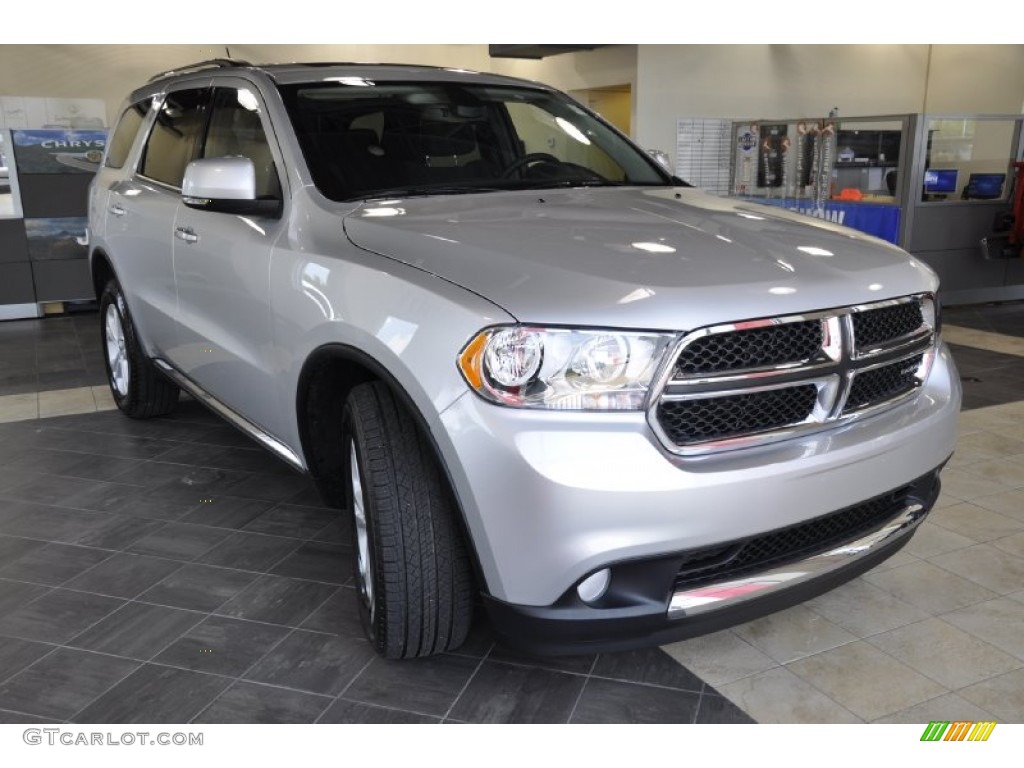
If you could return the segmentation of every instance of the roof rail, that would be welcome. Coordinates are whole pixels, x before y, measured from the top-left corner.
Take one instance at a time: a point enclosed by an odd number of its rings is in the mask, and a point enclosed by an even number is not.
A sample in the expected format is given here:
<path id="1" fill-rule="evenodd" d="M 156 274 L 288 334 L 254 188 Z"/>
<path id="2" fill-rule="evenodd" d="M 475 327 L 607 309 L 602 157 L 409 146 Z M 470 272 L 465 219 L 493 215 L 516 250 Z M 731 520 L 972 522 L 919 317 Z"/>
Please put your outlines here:
<path id="1" fill-rule="evenodd" d="M 251 62 L 235 59 L 215 58 L 191 64 L 182 66 L 169 70 L 165 71 L 151 77 L 148 82 L 152 82 L 169 76 L 182 74 L 186 72 L 211 68 L 248 67 L 252 66 Z"/>

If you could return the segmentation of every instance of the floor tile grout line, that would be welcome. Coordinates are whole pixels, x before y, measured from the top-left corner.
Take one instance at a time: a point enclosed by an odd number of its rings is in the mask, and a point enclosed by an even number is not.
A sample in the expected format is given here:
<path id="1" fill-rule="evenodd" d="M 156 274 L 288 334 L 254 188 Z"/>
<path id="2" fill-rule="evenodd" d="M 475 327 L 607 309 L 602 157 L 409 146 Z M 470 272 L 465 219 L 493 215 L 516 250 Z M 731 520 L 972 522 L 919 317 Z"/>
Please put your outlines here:
<path id="1" fill-rule="evenodd" d="M 0 571 L 0 581 L 4 580 L 19 583 L 24 583 L 42 586 L 49 586 L 54 589 L 65 588 L 65 585 L 78 578 L 84 571 L 74 575 L 57 584 L 44 584 L 24 579 L 15 579 L 4 575 L 2 571 L 19 562 L 36 551 L 30 552 L 6 565 Z M 119 553 L 117 550 L 108 550 L 97 548 L 89 548 L 106 553 L 106 557 L 86 569 L 89 570 L 93 567 L 103 564 Z M 48 542 L 40 550 L 52 545 L 61 546 L 76 546 L 74 545 L 67 545 L 56 542 Z"/>
<path id="2" fill-rule="evenodd" d="M 121 677 L 97 695 L 92 698 L 89 702 L 70 716 L 65 718 L 65 722 L 71 722 L 89 707 L 112 690 L 137 671 L 146 665 L 146 661 L 139 661 L 111 654 L 115 658 L 122 659 L 134 662 L 136 665 Z M 84 651 L 87 649 L 80 649 Z"/>
<path id="3" fill-rule="evenodd" d="M 229 531 L 233 533 L 249 533 L 257 535 L 296 540 L 304 543 L 316 540 L 315 537 L 337 520 L 332 520 L 316 531 L 312 538 L 269 533 L 225 526 L 220 526 L 197 522 L 183 522 L 184 517 L 198 511 L 201 507 L 201 501 L 190 506 L 174 518 L 160 518 L 129 514 L 121 511 L 101 510 L 67 506 L 59 503 L 37 501 L 15 497 L 5 493 L 0 493 L 0 501 L 10 501 L 15 503 L 28 504 L 44 507 L 55 511 L 72 513 L 83 512 L 87 514 L 106 515 L 114 516 L 137 520 L 149 520 L 167 523 L 174 523 L 218 530 Z M 278 511 L 282 503 L 269 502 L 272 506 L 260 513 L 245 525 L 254 522 L 261 517 L 271 512 Z M 19 538 L 26 538 L 54 543 L 75 544 L 67 542 L 57 542 L 46 539 L 37 539 L 33 537 L 4 533 L 0 530 L 0 535 L 4 535 Z M 40 477 L 45 477 L 51 473 L 40 473 Z M 254 499 L 242 499 L 249 501 L 267 501 Z M 93 547 L 91 548 L 107 549 L 103 547 Z M 138 542 L 137 540 L 132 542 L 128 546 Z M 311 507 L 304 507 L 308 509 L 318 509 Z M 301 505 L 288 505 L 292 506 L 303 506 Z M 146 534 L 147 537 L 154 534 Z M 76 545 L 80 546 L 91 546 L 89 545 Z"/>
<path id="4" fill-rule="evenodd" d="M 790 668 L 791 664 L 821 655 L 859 641 L 867 642 L 866 638 L 858 638 L 853 641 L 848 641 L 834 647 L 785 662 L 779 662 L 777 666 L 794 675 L 838 706 L 852 714 L 863 722 L 867 722 L 867 718 L 862 717 L 847 706 L 839 701 L 813 682 Z M 934 682 L 943 689 L 942 695 L 954 692 L 949 687 L 919 672 L 913 667 L 897 658 L 883 649 L 877 647 L 872 643 L 868 644 L 894 662 L 923 677 Z M 738 707 L 739 705 L 718 688 L 720 694 Z M 878 717 L 884 717 L 900 710 L 895 710 Z M 754 717 L 745 711 L 741 706 L 740 709 L 753 718 Z M 752 674 L 745 677 L 752 677 Z"/>
<path id="5" fill-rule="evenodd" d="M 293 636 L 296 632 L 303 631 L 297 626 L 295 627 L 288 627 L 290 631 L 284 634 L 277 642 L 273 644 L 236 678 L 236 680 L 244 680 L 246 675 L 250 673 L 265 659 L 289 638 Z M 297 623 L 305 621 L 323 607 L 341 588 L 340 587 L 329 594 Z M 211 705 L 232 687 L 234 683 L 215 697 L 214 701 L 209 702 Z M 335 635 L 328 633 L 316 633 L 319 634 L 329 634 L 333 637 Z"/>
<path id="6" fill-rule="evenodd" d="M 1014 669 L 996 673 L 972 682 L 958 688 L 954 688 L 936 679 L 930 674 L 894 656 L 883 648 L 877 645 L 868 638 L 864 638 L 873 648 L 884 653 L 918 674 L 935 683 L 945 689 L 947 693 L 954 693 L 961 688 L 976 684 L 1010 672 L 1024 669 L 1024 659 L 999 648 L 979 637 L 943 620 L 941 616 L 933 616 L 914 623 L 918 624 L 933 619 L 938 619 L 949 627 L 965 632 L 973 639 L 986 645 L 991 649 L 1006 655 L 1018 663 Z"/>
<path id="7" fill-rule="evenodd" d="M 333 699 L 329 696 L 309 691 L 294 689 L 242 678 L 238 678 L 232 681 L 205 706 L 191 718 L 185 724 L 196 724 L 196 720 L 204 714 L 227 694 L 242 684 L 263 687 L 275 690 L 281 690 L 327 700 L 324 708 L 318 712 L 317 719 L 332 705 Z M 312 724 L 316 722 L 315 718 L 307 724 Z"/>
<path id="8" fill-rule="evenodd" d="M 902 711 L 923 705 L 937 700 L 945 696 L 952 695 L 960 696 L 960 698 L 965 698 L 959 695 L 961 688 L 939 694 L 905 708 L 870 720 L 866 720 L 867 723 L 875 723 L 887 717 L 897 714 Z M 980 706 L 969 700 L 964 699 L 970 704 L 984 711 L 985 708 Z M 988 719 L 993 720 L 999 719 L 989 714 Z M 1002 674 L 1011 674 L 1009 672 Z M 993 678 L 985 678 L 988 680 Z"/>
<path id="9" fill-rule="evenodd" d="M 950 611 L 946 611 L 941 614 L 936 614 L 929 610 L 911 603 L 911 604 L 935 616 L 940 616 L 950 612 L 974 605 L 990 601 L 996 599 L 1004 598 L 1020 590 L 1014 588 L 1007 592 L 1001 593 L 982 584 L 969 577 L 962 575 L 950 570 L 939 564 L 934 562 L 929 558 L 918 558 L 918 562 L 923 562 L 941 570 L 948 574 L 966 581 L 973 585 L 992 593 L 993 597 L 986 597 L 959 608 L 955 608 Z M 892 591 L 871 582 L 868 582 L 900 600 L 903 600 Z M 986 545 L 991 546 L 990 542 L 1004 537 L 997 537 L 997 538 L 980 542 L 976 542 L 970 546 Z M 890 570 L 896 570 L 896 568 L 901 568 L 906 566 L 898 566 Z M 1013 557 L 1017 557 L 1009 553 L 1005 553 Z M 965 546 L 963 549 L 970 548 Z M 1012 536 L 1017 534 L 1008 534 Z M 1015 559 L 1024 559 L 1018 557 Z M 910 563 L 909 565 L 914 565 L 914 563 Z M 903 602 L 909 602 L 904 599 Z M 953 551 L 961 551 L 959 550 L 950 550 Z M 886 574 L 887 571 L 881 572 Z M 950 532 L 956 533 L 954 530 Z M 936 557 L 941 555 L 936 555 Z"/>
<path id="10" fill-rule="evenodd" d="M 126 603 L 104 614 L 98 619 L 86 627 L 80 632 L 68 638 L 50 653 L 35 662 L 21 671 L 26 671 L 44 658 L 48 657 L 54 653 L 60 648 L 64 648 L 70 650 L 86 650 L 84 649 L 76 649 L 66 644 L 98 625 L 122 609 Z M 121 659 L 126 657 L 117 657 Z"/>
<path id="11" fill-rule="evenodd" d="M 204 611 L 193 608 L 188 608 L 167 603 L 162 603 L 151 599 L 147 600 L 141 598 L 148 590 L 144 591 L 139 597 L 130 599 L 119 596 L 77 589 L 70 589 L 66 587 L 50 587 L 48 592 L 17 607 L 15 611 L 32 604 L 37 600 L 58 589 L 79 594 L 92 595 L 105 598 L 119 600 L 125 605 L 129 603 L 134 603 L 186 612 L 256 624 L 264 626 L 293 628 L 290 625 L 278 624 L 239 617 L 215 612 L 232 600 L 234 596 L 225 600 L 212 611 Z M 298 626 L 294 628 L 317 634 L 337 636 L 337 633 Z M 337 594 L 339 590 L 352 588 L 347 585 L 328 584 L 320 582 L 313 582 L 335 588 L 327 600 Z M 22 637 L 12 634 L 4 635 L 0 628 L 0 636 L 6 636 L 18 639 L 33 640 L 33 638 Z M 324 603 L 320 603 L 303 621 L 307 620 L 322 607 Z M 32 582 L 16 582 L 30 584 L 37 586 L 48 586 L 36 584 Z M 79 636 L 78 632 L 72 639 Z M 271 574 L 258 574 L 262 575 L 273 575 Z M 281 578 L 291 578 L 289 577 L 277 577 Z"/>
<path id="12" fill-rule="evenodd" d="M 145 660 L 102 651 L 73 647 L 61 644 L 44 641 L 33 641 L 45 645 L 54 646 L 47 656 L 59 650 L 66 650 L 80 653 L 84 653 L 131 662 L 139 665 L 128 676 L 145 666 L 156 666 L 220 678 L 231 681 L 235 683 L 239 682 L 257 684 L 265 687 L 278 689 L 303 694 L 307 694 L 334 699 L 330 695 L 279 684 L 246 679 L 242 676 L 234 676 L 206 670 L 199 670 L 179 665 L 149 660 Z M 298 629 L 289 627 L 293 631 L 288 633 L 266 653 L 269 653 Z M 242 674 L 247 674 L 267 655 L 265 654 Z M 28 666 L 33 666 L 46 657 L 42 657 Z M 29 667 L 25 667 L 10 677 L 16 676 Z M 26 712 L 24 714 L 40 717 L 44 716 Z M 102 695 L 109 693 L 108 688 Z M 75 716 L 81 713 L 81 709 Z"/>
<path id="13" fill-rule="evenodd" d="M 362 675 L 371 664 L 380 657 L 374 652 L 373 654 L 336 696 L 334 696 L 332 701 L 324 711 L 314 720 L 314 724 L 319 722 L 321 717 L 336 703 L 341 700 L 352 686 Z"/>
<path id="14" fill-rule="evenodd" d="M 698 695 L 698 700 L 694 712 L 693 719 L 689 722 L 696 725 L 700 717 L 701 708 L 704 698 L 704 692 L 707 686 L 707 683 L 702 683 L 701 689 Z"/>
<path id="15" fill-rule="evenodd" d="M 522 668 L 537 669 L 557 674 L 561 674 L 583 678 L 678 692 L 693 693 L 700 692 L 691 688 L 687 688 L 646 681 L 635 680 L 623 677 L 615 677 L 587 672 L 582 672 L 546 665 L 542 660 L 532 663 L 524 661 L 515 661 L 491 657 L 487 660 L 494 665 L 505 665 Z M 682 667 L 699 679 L 699 675 L 673 659 L 673 663 Z M 451 653 L 467 658 L 478 658 L 465 654 L 458 654 L 457 649 Z M 591 669 L 596 667 L 598 653 L 591 663 Z M 704 684 L 703 678 L 700 683 Z"/>
<path id="16" fill-rule="evenodd" d="M 66 720 L 51 718 L 14 709 L 7 707 L 0 707 L 0 713 L 8 713 L 38 719 L 55 721 L 59 723 L 66 723 Z"/>
<path id="17" fill-rule="evenodd" d="M 994 594 L 995 598 L 987 598 L 977 602 L 986 602 L 993 599 L 1004 598 L 1021 590 L 1013 586 L 1008 592 L 1000 592 L 979 582 L 972 578 L 955 572 L 938 563 L 933 562 L 931 558 L 921 558 L 921 560 L 952 575 L 965 580 Z M 956 552 L 976 546 L 986 546 L 993 547 L 992 542 L 1017 534 L 1010 534 L 975 543 L 971 545 L 935 555 L 932 557 L 939 557 L 952 552 Z M 1014 559 L 1024 561 L 1024 559 L 995 546 L 994 548 Z M 1023 529 L 1016 533 L 1024 533 Z"/>
<path id="18" fill-rule="evenodd" d="M 55 652 L 61 648 L 58 646 L 51 649 L 35 660 L 5 677 L 0 678 L 0 688 L 1 688 L 13 679 L 19 675 L 55 653 Z M 38 641 L 29 641 L 32 642 L 40 642 Z M 25 639 L 23 638 L 15 638 L 18 639 Z"/>
<path id="19" fill-rule="evenodd" d="M 147 557 L 168 562 L 173 562 L 181 564 L 181 566 L 193 565 L 207 567 L 219 570 L 223 570 L 249 574 L 274 576 L 329 586 L 345 586 L 352 578 L 348 577 L 345 582 L 328 582 L 320 580 L 294 576 L 286 576 L 272 573 L 269 571 L 261 571 L 231 567 L 217 564 L 205 563 L 194 560 L 185 560 L 165 556 L 142 553 L 120 549 L 113 550 L 100 547 L 94 547 L 64 542 L 36 539 L 29 537 L 11 537 L 14 538 L 22 538 L 32 541 L 43 541 L 47 544 L 54 544 L 64 546 L 80 546 L 84 548 L 93 549 L 106 552 L 111 552 L 112 555 L 121 554 L 138 557 Z M 0 575 L 0 580 L 14 581 L 14 582 L 35 584 L 42 586 L 54 586 L 42 584 L 23 579 L 17 579 Z M 68 588 L 63 585 L 77 578 L 85 573 L 84 571 L 70 578 L 67 582 L 62 582 L 61 588 Z M 161 585 L 165 579 L 162 579 L 150 588 Z M 90 590 L 72 589 L 72 591 L 83 592 L 90 592 Z M 294 539 L 292 540 L 301 542 L 299 546 L 308 542 L 303 540 Z M 348 548 L 348 545 L 330 545 L 332 546 Z M 107 596 L 118 597 L 115 595 L 107 595 L 104 593 L 92 593 Z M 16 559 L 10 563 L 13 564 L 18 561 Z M 278 561 L 273 567 L 280 564 Z M 1 532 L 0 535 L 8 535 Z M 155 533 L 163 528 L 159 528 Z M 293 550 L 290 554 L 295 554 Z M 91 570 L 93 566 L 86 570 Z M 277 537 L 280 538 L 289 538 L 287 537 Z M 101 562 L 106 562 L 107 559 Z"/>
<path id="20" fill-rule="evenodd" d="M 274 627 L 286 627 L 296 629 L 302 629 L 301 626 L 292 627 L 289 625 L 275 624 L 271 622 L 265 622 L 237 617 L 226 614 L 218 614 L 217 611 L 251 586 L 262 576 L 273 576 L 277 578 L 281 578 L 290 579 L 291 577 L 276 576 L 275 574 L 265 573 L 257 573 L 255 578 L 235 595 L 226 600 L 214 609 L 207 612 L 167 605 L 151 601 L 141 599 L 148 591 L 176 573 L 182 569 L 178 569 L 170 573 L 165 579 L 140 593 L 140 594 L 128 601 L 140 604 L 151 605 L 196 613 L 204 614 L 208 617 L 212 616 Z M 326 604 L 326 602 L 339 592 L 339 590 L 345 588 L 345 585 L 331 584 L 323 582 L 312 582 L 335 588 L 334 590 L 301 620 L 305 621 Z M 334 635 L 334 633 L 311 630 L 307 630 L 317 634 Z M 110 595 L 105 595 L 101 593 L 93 593 L 82 590 L 75 590 L 84 592 L 87 594 L 98 594 L 105 597 L 117 597 Z M 227 570 L 236 570 L 238 573 L 237 569 L 224 569 Z M 243 573 L 252 573 L 243 571 Z"/>
<path id="21" fill-rule="evenodd" d="M 572 723 L 573 718 L 585 691 L 588 686 L 601 654 L 596 654 L 588 671 L 584 677 L 584 681 L 578 693 L 566 721 L 566 725 Z"/>
<path id="22" fill-rule="evenodd" d="M 468 688 L 490 656 L 496 644 L 492 642 L 491 646 L 483 656 L 479 660 L 473 671 L 454 698 L 442 717 L 442 721 L 448 718 Z"/>
<path id="23" fill-rule="evenodd" d="M 219 693 L 203 708 L 189 719 L 188 723 L 191 724 L 195 718 L 204 712 L 217 701 L 229 690 L 235 686 L 240 680 L 244 680 L 246 675 L 253 671 L 265 658 L 295 633 L 298 628 L 289 628 L 289 631 L 285 633 L 251 664 L 227 686 Z"/>
<path id="24" fill-rule="evenodd" d="M 364 701 L 345 697 L 340 693 L 337 697 L 332 700 L 331 705 L 327 708 L 329 710 L 336 703 L 347 703 L 356 704 L 370 708 L 399 713 L 416 715 L 438 720 L 442 722 L 446 719 L 435 714 L 388 705 L 375 702 Z M 326 710 L 319 716 L 321 717 L 326 714 Z M 319 717 L 318 720 L 313 722 L 319 722 Z"/>

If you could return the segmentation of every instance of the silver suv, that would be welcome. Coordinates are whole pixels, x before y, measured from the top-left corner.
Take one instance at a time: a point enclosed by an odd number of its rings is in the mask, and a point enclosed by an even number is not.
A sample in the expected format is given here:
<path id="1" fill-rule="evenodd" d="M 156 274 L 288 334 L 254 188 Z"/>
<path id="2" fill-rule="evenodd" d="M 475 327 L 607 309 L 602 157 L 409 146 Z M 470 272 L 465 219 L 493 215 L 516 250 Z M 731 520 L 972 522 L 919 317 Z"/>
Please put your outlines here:
<path id="1" fill-rule="evenodd" d="M 182 388 L 316 482 L 326 500 L 352 516 L 362 618 L 376 651 L 389 658 L 427 656 L 462 644 L 475 607 L 482 602 L 499 637 L 533 652 L 554 653 L 653 644 L 711 631 L 806 599 L 864 571 L 900 549 L 937 499 L 940 469 L 953 450 L 960 381 L 940 336 L 936 275 L 894 246 L 835 225 L 702 194 L 683 183 L 596 115 L 555 90 L 535 83 L 454 69 L 332 64 L 252 66 L 236 62 L 209 62 L 155 78 L 128 98 L 90 194 L 91 268 L 101 312 L 111 389 L 122 412 L 137 419 L 168 413 Z"/>

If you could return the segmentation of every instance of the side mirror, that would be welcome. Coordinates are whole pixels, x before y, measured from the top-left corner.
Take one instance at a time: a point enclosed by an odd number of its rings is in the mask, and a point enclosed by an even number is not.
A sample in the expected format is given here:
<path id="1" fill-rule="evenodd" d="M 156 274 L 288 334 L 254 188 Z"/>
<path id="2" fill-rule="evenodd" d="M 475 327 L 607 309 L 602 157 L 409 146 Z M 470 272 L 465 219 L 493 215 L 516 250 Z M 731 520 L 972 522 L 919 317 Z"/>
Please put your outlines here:
<path id="1" fill-rule="evenodd" d="M 670 156 L 664 151 L 655 149 L 648 149 L 647 154 L 649 155 L 670 174 L 674 174 L 674 167 L 673 169 Z"/>
<path id="2" fill-rule="evenodd" d="M 185 205 L 195 209 L 216 212 L 276 217 L 281 214 L 282 202 L 275 199 L 257 199 L 255 189 L 255 166 L 249 158 L 238 156 L 231 157 L 209 158 L 193 161 L 187 166 L 182 183 L 182 198 Z"/>

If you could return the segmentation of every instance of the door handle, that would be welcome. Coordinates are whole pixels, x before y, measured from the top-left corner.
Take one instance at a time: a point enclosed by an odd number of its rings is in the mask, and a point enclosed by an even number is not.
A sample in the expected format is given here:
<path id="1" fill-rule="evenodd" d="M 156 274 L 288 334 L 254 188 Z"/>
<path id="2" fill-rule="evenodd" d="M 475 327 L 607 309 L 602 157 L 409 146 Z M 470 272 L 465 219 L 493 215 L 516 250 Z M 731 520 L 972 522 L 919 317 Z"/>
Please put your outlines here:
<path id="1" fill-rule="evenodd" d="M 124 216 L 127 212 L 118 202 L 108 208 L 109 212 L 114 215 L 119 217 Z"/>
<path id="2" fill-rule="evenodd" d="M 198 241 L 199 237 L 190 227 L 177 227 L 175 231 L 175 237 L 187 243 L 194 243 Z"/>

